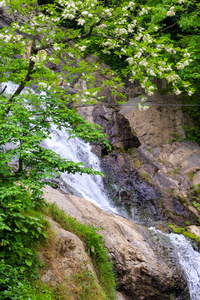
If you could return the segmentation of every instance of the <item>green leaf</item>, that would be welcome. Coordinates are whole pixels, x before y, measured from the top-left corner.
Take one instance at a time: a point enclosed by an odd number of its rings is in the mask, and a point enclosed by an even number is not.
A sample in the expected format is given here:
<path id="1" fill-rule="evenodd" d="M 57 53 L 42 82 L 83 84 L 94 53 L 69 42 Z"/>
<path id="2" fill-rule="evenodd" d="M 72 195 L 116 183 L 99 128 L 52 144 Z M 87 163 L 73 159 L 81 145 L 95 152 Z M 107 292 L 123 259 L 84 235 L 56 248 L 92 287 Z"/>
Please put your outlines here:
<path id="1" fill-rule="evenodd" d="M 29 266 L 33 265 L 32 264 L 32 261 L 27 259 L 25 259 L 25 263 Z"/>

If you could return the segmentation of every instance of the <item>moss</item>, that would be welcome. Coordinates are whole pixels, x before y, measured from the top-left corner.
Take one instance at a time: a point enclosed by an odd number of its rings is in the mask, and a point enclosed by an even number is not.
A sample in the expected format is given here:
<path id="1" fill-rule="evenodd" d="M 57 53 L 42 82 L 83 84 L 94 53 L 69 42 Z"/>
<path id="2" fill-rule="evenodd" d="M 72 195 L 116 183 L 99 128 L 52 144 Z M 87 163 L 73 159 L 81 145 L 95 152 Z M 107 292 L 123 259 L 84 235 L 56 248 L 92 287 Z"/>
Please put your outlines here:
<path id="1" fill-rule="evenodd" d="M 140 160 L 137 160 L 133 163 L 135 163 L 135 166 L 138 170 L 140 168 L 141 164 L 142 164 Z"/>
<path id="2" fill-rule="evenodd" d="M 189 232 L 188 231 L 188 227 L 181 228 L 175 225 L 169 224 L 171 225 L 167 225 L 173 230 L 173 232 L 178 234 L 182 234 L 187 237 L 195 241 L 198 245 L 200 248 L 200 238 L 199 238 L 195 235 Z"/>

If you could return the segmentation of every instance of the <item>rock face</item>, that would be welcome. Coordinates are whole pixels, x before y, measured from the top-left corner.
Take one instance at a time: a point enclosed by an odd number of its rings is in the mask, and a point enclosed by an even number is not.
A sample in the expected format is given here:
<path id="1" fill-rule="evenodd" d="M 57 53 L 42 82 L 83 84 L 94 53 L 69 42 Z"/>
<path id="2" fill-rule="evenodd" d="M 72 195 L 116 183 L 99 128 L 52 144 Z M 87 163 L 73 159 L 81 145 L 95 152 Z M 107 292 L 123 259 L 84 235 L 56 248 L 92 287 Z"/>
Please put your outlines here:
<path id="1" fill-rule="evenodd" d="M 168 266 L 160 254 L 158 257 L 157 249 L 150 237 L 148 230 L 128 220 L 116 215 L 111 214 L 102 210 L 86 200 L 62 193 L 57 190 L 47 187 L 45 189 L 44 198 L 51 203 L 55 203 L 68 214 L 75 218 L 80 222 L 94 225 L 101 228 L 98 233 L 104 235 L 105 245 L 109 252 L 110 257 L 114 264 L 114 269 L 117 274 L 119 291 L 121 291 L 127 300 L 129 299 L 148 300 L 183 299 L 184 291 L 186 286 L 184 281 L 177 273 L 172 263 L 168 262 Z"/>
<path id="2" fill-rule="evenodd" d="M 170 133 L 176 133 L 185 138 L 185 134 L 182 126 L 192 122 L 186 114 L 182 112 L 180 105 L 180 101 L 178 101 L 176 96 L 172 94 L 167 94 L 165 95 L 157 95 L 147 98 L 147 105 L 149 104 L 149 109 L 145 111 L 140 111 L 136 106 L 140 101 L 139 97 L 132 98 L 130 94 L 128 100 L 125 104 L 121 105 L 120 113 L 124 115 L 129 121 L 131 128 L 133 129 L 141 144 L 145 144 L 149 147 L 153 148 L 154 147 L 159 146 L 171 139 Z"/>
<path id="3" fill-rule="evenodd" d="M 137 147 L 141 144 L 131 129 L 129 122 L 122 114 L 112 109 L 102 105 L 100 105 L 93 108 L 83 107 L 78 109 L 78 113 L 86 118 L 89 122 L 98 124 L 103 128 L 105 132 L 108 136 L 109 143 L 114 147 L 120 148 L 124 150 L 127 150 L 134 147 Z M 101 148 L 103 153 L 104 149 Z"/>
<path id="4" fill-rule="evenodd" d="M 54 239 L 55 241 L 55 246 L 51 254 L 53 257 L 54 264 L 42 275 L 41 280 L 46 283 L 54 284 L 59 281 L 60 277 L 68 277 L 73 274 L 77 272 L 80 268 L 81 262 L 94 276 L 95 272 L 92 263 L 89 257 L 86 253 L 84 245 L 82 241 L 74 234 L 59 227 L 54 221 L 49 219 L 49 220 L 56 235 Z M 54 270 L 57 269 L 57 272 Z M 45 258 L 42 259 L 45 260 Z M 60 276 L 57 275 L 60 274 Z"/>
<path id="5" fill-rule="evenodd" d="M 199 184 L 199 163 L 200 147 L 197 145 L 188 141 L 181 142 L 174 142 L 170 144 L 165 144 L 161 147 L 149 149 L 145 144 L 136 149 L 132 149 L 125 153 L 115 150 L 111 154 L 104 157 L 101 162 L 102 168 L 107 172 L 104 181 L 111 199 L 114 199 L 115 204 L 126 208 L 128 212 L 133 214 L 135 218 L 146 220 L 162 221 L 171 222 L 181 227 L 185 227 L 185 221 L 195 225 L 196 220 L 200 217 L 199 212 L 192 206 L 191 202 L 199 200 L 199 188 L 195 188 L 195 184 Z M 194 165 L 194 156 L 196 159 Z"/>

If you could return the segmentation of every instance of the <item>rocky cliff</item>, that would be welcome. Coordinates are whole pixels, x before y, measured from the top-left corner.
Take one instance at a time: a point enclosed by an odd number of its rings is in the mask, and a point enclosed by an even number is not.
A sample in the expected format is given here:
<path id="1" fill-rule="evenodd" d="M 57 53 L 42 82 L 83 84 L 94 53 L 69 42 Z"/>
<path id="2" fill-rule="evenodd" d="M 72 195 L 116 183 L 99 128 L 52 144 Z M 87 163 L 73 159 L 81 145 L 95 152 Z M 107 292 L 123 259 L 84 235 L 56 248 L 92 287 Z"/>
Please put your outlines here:
<path id="1" fill-rule="evenodd" d="M 147 229 L 117 215 L 111 214 L 102 210 L 86 200 L 70 195 L 65 194 L 57 190 L 48 187 L 45 189 L 44 198 L 50 203 L 56 203 L 58 207 L 73 217 L 78 221 L 87 224 L 100 228 L 99 234 L 103 235 L 105 241 L 105 245 L 108 250 L 110 258 L 113 261 L 114 269 L 117 275 L 118 285 L 118 289 L 121 293 L 117 299 L 136 299 L 140 300 L 145 299 L 147 300 L 182 299 L 187 295 L 185 282 L 179 273 L 173 261 L 168 258 L 164 255 L 164 249 L 153 242 L 151 235 Z M 93 272 L 90 260 L 84 252 L 84 246 L 75 235 L 66 233 L 60 229 L 53 223 L 54 228 L 59 234 L 57 247 L 62 254 L 62 258 L 57 263 L 59 268 L 64 268 L 67 273 L 72 272 L 78 260 L 80 264 L 86 263 Z M 51 270 L 47 270 L 41 279 L 47 283 L 56 278 L 51 278 Z"/>

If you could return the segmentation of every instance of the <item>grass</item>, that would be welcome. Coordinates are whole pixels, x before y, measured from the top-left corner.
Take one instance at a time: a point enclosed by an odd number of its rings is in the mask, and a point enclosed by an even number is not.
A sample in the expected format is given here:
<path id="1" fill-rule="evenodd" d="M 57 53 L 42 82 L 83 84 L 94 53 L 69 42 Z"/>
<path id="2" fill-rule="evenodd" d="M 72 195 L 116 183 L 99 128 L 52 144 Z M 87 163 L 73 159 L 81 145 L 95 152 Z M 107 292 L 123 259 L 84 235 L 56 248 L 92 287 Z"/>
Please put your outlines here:
<path id="1" fill-rule="evenodd" d="M 81 224 L 75 219 L 68 215 L 68 216 L 62 211 L 54 204 L 47 204 L 46 209 L 45 207 L 44 213 L 50 217 L 59 224 L 62 228 L 71 232 L 75 234 L 84 242 L 87 252 L 90 256 L 92 260 L 99 282 L 99 283 L 102 288 L 104 292 L 105 296 L 104 298 L 77 298 L 78 300 L 87 299 L 95 299 L 104 300 L 102 299 L 110 300 L 115 299 L 116 295 L 116 285 L 115 276 L 112 269 L 112 263 L 109 261 L 108 252 L 104 245 L 103 237 L 97 234 L 97 228 Z M 83 273 L 80 273 L 79 276 L 83 276 Z M 93 277 L 88 277 L 91 279 Z M 82 291 L 84 289 L 82 286 Z M 86 271 L 86 275 L 88 274 Z"/>

